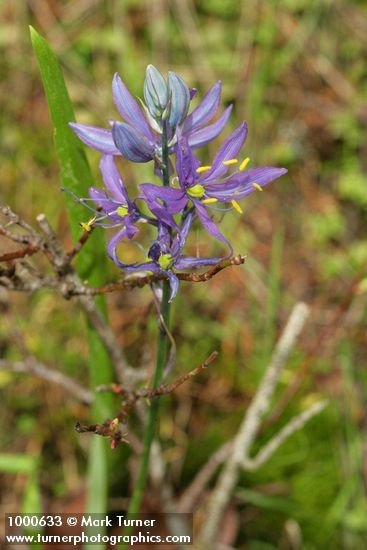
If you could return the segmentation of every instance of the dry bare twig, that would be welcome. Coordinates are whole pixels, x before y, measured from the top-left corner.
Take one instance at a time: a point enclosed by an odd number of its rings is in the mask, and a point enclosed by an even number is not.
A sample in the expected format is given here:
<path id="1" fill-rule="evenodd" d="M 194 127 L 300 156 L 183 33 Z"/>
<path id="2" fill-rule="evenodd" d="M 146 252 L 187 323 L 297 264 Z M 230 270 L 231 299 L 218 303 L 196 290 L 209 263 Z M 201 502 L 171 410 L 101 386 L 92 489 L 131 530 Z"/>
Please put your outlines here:
<path id="1" fill-rule="evenodd" d="M 251 458 L 245 456 L 242 463 L 243 470 L 254 471 L 258 469 L 269 460 L 269 459 L 281 445 L 285 441 L 294 433 L 302 429 L 308 421 L 323 410 L 324 410 L 328 403 L 328 400 L 321 400 L 290 420 L 257 454 L 255 457 Z"/>
<path id="2" fill-rule="evenodd" d="M 0 261 L 4 261 L 8 264 L 6 268 L 0 267 L 0 285 L 9 290 L 28 292 L 34 292 L 40 289 L 49 289 L 56 290 L 66 299 L 77 297 L 89 320 L 96 330 L 109 353 L 114 366 L 118 381 L 132 386 L 136 381 L 141 380 L 144 374 L 141 369 L 137 370 L 132 368 L 128 364 L 121 348 L 116 342 L 115 336 L 93 301 L 93 296 L 115 291 L 130 290 L 136 287 L 143 287 L 164 279 L 164 275 L 158 274 L 128 277 L 116 283 L 110 283 L 98 288 L 90 288 L 82 282 L 72 266 L 72 261 L 90 237 L 92 231 L 84 231 L 75 247 L 67 252 L 63 248 L 45 215 L 41 214 L 36 218 L 41 232 L 37 231 L 7 206 L 1 206 L 0 211 L 9 221 L 6 225 L 0 224 L 0 234 L 12 240 L 25 246 L 14 252 L 7 253 L 0 257 Z M 244 264 L 245 256 L 238 255 L 231 258 L 227 258 L 204 273 L 177 273 L 179 280 L 194 282 L 205 282 L 227 267 Z M 24 261 L 14 262 L 39 251 L 45 254 L 54 271 L 54 276 L 44 275 Z M 25 234 L 12 231 L 8 228 L 14 224 L 24 230 Z"/>
<path id="3" fill-rule="evenodd" d="M 127 434 L 122 431 L 121 426 L 125 426 L 127 422 L 129 412 L 139 399 L 153 399 L 173 392 L 181 385 L 188 380 L 192 378 L 208 367 L 217 358 L 218 354 L 215 350 L 201 365 L 189 372 L 179 377 L 176 381 L 169 385 L 163 384 L 155 389 L 144 388 L 136 390 L 130 390 L 118 384 L 114 384 L 102 385 L 97 388 L 97 391 L 111 391 L 122 398 L 122 407 L 113 420 L 107 419 L 101 424 L 95 424 L 88 426 L 83 426 L 77 423 L 76 430 L 80 433 L 85 433 L 90 432 L 101 436 L 110 438 L 112 448 L 116 448 L 121 442 L 128 442 L 125 437 Z"/>
<path id="4" fill-rule="evenodd" d="M 9 361 L 5 359 L 0 359 L 0 370 L 6 370 L 17 373 L 27 373 L 32 374 L 49 382 L 54 383 L 62 387 L 71 395 L 80 401 L 86 404 L 91 404 L 93 400 L 92 392 L 83 387 L 73 380 L 59 371 L 48 367 L 32 356 L 28 356 L 23 361 Z"/>
<path id="5" fill-rule="evenodd" d="M 199 471 L 191 483 L 184 492 L 181 497 L 178 504 L 178 511 L 183 513 L 193 511 L 200 497 L 218 468 L 228 457 L 233 447 L 233 441 L 229 441 L 219 448 L 215 453 L 211 455 L 209 459 L 203 467 Z"/>
<path id="6" fill-rule="evenodd" d="M 121 349 L 117 344 L 113 333 L 108 324 L 92 299 L 86 296 L 81 296 L 79 301 L 89 320 L 97 332 L 109 353 L 111 359 L 115 369 L 118 380 L 123 381 L 128 369 L 130 375 L 134 376 L 134 369 L 129 367 Z M 79 287 L 81 283 L 80 279 L 72 267 L 70 262 L 87 238 L 81 238 L 76 248 L 70 253 L 65 253 L 60 244 L 57 237 L 44 214 L 41 214 L 36 218 L 45 236 L 51 255 L 50 260 L 63 284 Z"/>
<path id="7" fill-rule="evenodd" d="M 309 307 L 303 303 L 297 303 L 294 308 L 263 377 L 262 381 L 253 399 L 244 416 L 242 423 L 234 440 L 231 452 L 211 496 L 208 507 L 206 520 L 200 534 L 200 543 L 203 548 L 214 548 L 221 518 L 230 499 L 238 478 L 240 468 L 255 469 L 261 466 L 286 439 L 297 430 L 302 428 L 307 421 L 322 410 L 326 405 L 325 401 L 315 405 L 309 410 L 292 420 L 260 451 L 255 459 L 251 459 L 249 455 L 255 439 L 259 432 L 263 417 L 270 407 L 273 394 L 281 373 L 309 314 Z"/>
<path id="8" fill-rule="evenodd" d="M 297 372 L 297 375 L 289 386 L 285 390 L 273 409 L 270 416 L 266 422 L 266 426 L 274 423 L 280 416 L 288 404 L 300 389 L 306 377 L 307 373 L 311 370 L 313 363 L 313 359 L 319 352 L 320 348 L 325 348 L 325 344 L 342 324 L 342 320 L 346 315 L 358 291 L 358 287 L 365 278 L 367 267 L 367 262 L 365 261 L 360 268 L 354 277 L 349 283 L 345 289 L 341 300 L 334 310 L 330 320 L 318 333 L 306 355 L 300 367 Z"/>
<path id="9" fill-rule="evenodd" d="M 16 214 L 7 206 L 0 206 L 0 211 L 9 219 L 11 224 L 16 224 L 26 230 L 28 234 L 21 234 L 10 231 L 6 226 L 0 224 L 0 234 L 16 242 L 27 245 L 18 251 L 7 253 L 0 257 L 0 261 L 8 262 L 41 251 L 45 253 L 51 264 L 56 270 L 56 277 L 44 276 L 38 273 L 24 272 L 20 275 L 14 266 L 9 269 L 0 269 L 0 285 L 10 290 L 33 292 L 40 289 L 51 289 L 59 291 L 64 298 L 68 299 L 75 296 L 93 296 L 117 291 L 130 290 L 134 288 L 141 288 L 159 281 L 165 278 L 163 274 L 155 274 L 139 276 L 128 276 L 120 281 L 93 288 L 82 283 L 72 267 L 71 262 L 91 235 L 92 231 L 84 231 L 80 239 L 73 249 L 68 252 L 64 251 L 45 215 L 41 214 L 36 218 L 44 235 L 36 231 Z M 246 255 L 237 255 L 223 260 L 203 273 L 176 273 L 177 277 L 182 281 L 199 283 L 208 281 L 227 267 L 245 264 Z"/>

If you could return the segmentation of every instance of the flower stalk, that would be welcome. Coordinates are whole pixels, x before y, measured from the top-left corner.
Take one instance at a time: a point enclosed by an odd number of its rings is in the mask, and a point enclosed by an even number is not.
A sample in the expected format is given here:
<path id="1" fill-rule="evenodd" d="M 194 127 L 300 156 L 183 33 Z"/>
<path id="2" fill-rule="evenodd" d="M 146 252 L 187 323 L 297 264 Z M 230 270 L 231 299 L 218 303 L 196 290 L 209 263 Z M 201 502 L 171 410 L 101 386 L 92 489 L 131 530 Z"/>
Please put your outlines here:
<path id="1" fill-rule="evenodd" d="M 143 449 L 140 461 L 138 474 L 128 510 L 128 515 L 139 513 L 143 498 L 149 471 L 149 461 L 151 449 L 158 421 L 159 398 L 155 398 L 151 403 L 148 415 L 148 419 L 143 442 Z M 170 298 L 171 292 L 169 280 L 163 280 L 162 291 L 162 297 L 160 307 L 160 314 L 157 347 L 156 364 L 153 382 L 153 391 L 161 385 L 168 354 L 168 335 L 170 315 Z M 169 185 L 168 156 L 168 148 L 167 139 L 166 124 L 164 122 L 162 136 L 162 179 L 164 185 Z M 133 526 L 124 529 L 124 535 L 130 535 L 133 529 Z M 120 548 L 120 550 L 128 549 L 128 545 L 123 544 Z"/>
<path id="2" fill-rule="evenodd" d="M 148 476 L 151 447 L 156 431 L 163 374 L 166 366 L 168 351 L 170 303 L 177 295 L 180 280 L 201 281 L 207 280 L 226 266 L 243 263 L 244 256 L 233 256 L 233 247 L 217 226 L 216 219 L 229 211 L 244 212 L 238 202 L 286 173 L 286 169 L 268 166 L 247 169 L 249 158 L 241 159 L 240 153 L 247 136 L 247 126 L 244 121 L 223 143 L 211 163 L 203 164 L 193 151 L 208 144 L 221 133 L 231 112 L 231 105 L 212 123 L 220 103 L 221 83 L 215 83 L 197 107 L 190 111 L 190 103 L 195 94 L 175 72 L 169 72 L 166 79 L 154 66 L 148 65 L 144 85 L 144 102 L 138 103 L 117 74 L 113 77 L 112 90 L 115 104 L 124 121 L 111 121 L 112 130 L 73 123 L 69 125 L 83 142 L 104 154 L 99 164 L 105 188 L 89 187 L 89 197 L 80 198 L 71 193 L 75 200 L 85 206 L 94 216 L 81 224 L 88 234 L 94 226 L 118 230 L 107 243 L 107 254 L 116 265 L 130 276 L 123 283 L 136 285 L 136 278 L 130 278 L 135 273 L 140 273 L 138 287 L 147 284 L 152 285 L 163 279 L 160 306 L 156 366 L 151 391 L 156 395 L 150 406 L 137 479 L 128 510 L 129 515 L 139 513 L 142 504 Z M 139 184 L 139 193 L 131 197 L 114 160 L 119 154 L 134 163 L 154 162 L 154 175 L 160 175 L 160 184 L 149 182 Z M 188 255 L 185 250 L 192 226 L 196 221 L 200 222 L 210 236 L 219 241 L 228 248 L 227 255 L 204 257 L 197 251 L 196 256 Z M 133 240 L 141 250 L 141 245 L 136 238 L 142 224 L 150 224 L 155 238 L 145 250 L 145 259 L 126 262 L 123 243 Z M 123 440 L 117 424 L 126 425 L 126 407 L 113 421 L 102 425 L 102 433 L 111 438 L 112 449 Z M 195 270 L 209 267 L 209 271 L 199 274 Z M 127 529 L 123 534 L 129 535 L 132 531 Z M 130 407 L 135 399 L 125 404 Z"/>
<path id="3" fill-rule="evenodd" d="M 158 418 L 159 398 L 155 398 L 151 403 L 143 444 L 143 449 L 136 485 L 129 505 L 128 514 L 134 514 L 139 512 L 144 494 L 148 473 L 150 452 L 156 429 Z M 168 281 L 163 281 L 163 294 L 161 308 L 161 314 L 165 327 L 161 324 L 158 335 L 156 363 L 156 367 L 153 384 L 153 390 L 158 388 L 161 384 L 167 357 L 168 345 L 168 338 L 166 330 L 167 324 L 169 323 L 170 305 L 168 302 L 170 290 Z"/>

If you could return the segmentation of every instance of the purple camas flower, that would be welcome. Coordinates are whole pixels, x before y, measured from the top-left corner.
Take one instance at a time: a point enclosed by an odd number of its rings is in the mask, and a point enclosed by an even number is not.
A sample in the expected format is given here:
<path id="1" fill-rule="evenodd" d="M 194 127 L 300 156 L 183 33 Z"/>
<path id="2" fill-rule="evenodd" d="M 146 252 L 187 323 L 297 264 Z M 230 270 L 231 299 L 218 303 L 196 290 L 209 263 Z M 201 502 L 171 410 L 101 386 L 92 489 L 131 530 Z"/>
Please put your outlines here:
<path id="1" fill-rule="evenodd" d="M 174 271 L 175 270 L 197 269 L 218 264 L 223 258 L 216 257 L 208 258 L 200 258 L 182 255 L 182 250 L 184 246 L 194 219 L 194 215 L 191 211 L 186 217 L 173 238 L 172 237 L 170 227 L 163 223 L 158 223 L 158 234 L 157 238 L 152 244 L 147 255 L 147 261 L 141 263 L 137 262 L 130 264 L 123 263 L 118 256 L 117 247 L 118 241 L 116 240 L 113 246 L 110 246 L 110 256 L 118 266 L 127 271 L 132 272 L 138 272 L 145 271 L 157 274 L 161 274 L 168 278 L 171 289 L 170 302 L 176 297 L 179 285 L 179 280 Z"/>
<path id="2" fill-rule="evenodd" d="M 250 159 L 246 158 L 235 172 L 227 175 L 230 168 L 238 163 L 236 157 L 240 151 L 246 139 L 247 129 L 246 123 L 242 123 L 223 144 L 215 157 L 211 166 L 202 166 L 192 151 L 187 141 L 183 136 L 179 141 L 176 148 L 176 165 L 179 187 L 162 187 L 148 183 L 139 185 L 144 197 L 152 212 L 159 217 L 160 211 L 164 210 L 173 215 L 183 210 L 191 203 L 199 219 L 210 234 L 230 246 L 227 240 L 210 217 L 209 210 L 216 209 L 218 204 L 225 204 L 242 214 L 242 210 L 237 201 L 242 199 L 257 190 L 261 191 L 264 186 L 287 172 L 285 168 L 265 167 L 259 167 L 245 170 Z"/>
<path id="3" fill-rule="evenodd" d="M 104 155 L 100 162 L 100 170 L 106 187 L 106 191 L 93 187 L 89 188 L 89 198 L 79 198 L 69 191 L 65 190 L 73 196 L 75 200 L 88 208 L 94 215 L 92 219 L 86 223 L 81 223 L 82 227 L 88 232 L 92 226 L 100 226 L 106 228 L 121 228 L 108 244 L 107 250 L 110 256 L 110 249 L 114 247 L 115 243 L 125 238 L 131 239 L 138 231 L 136 223 L 140 221 L 147 221 L 142 215 L 136 204 L 136 199 L 131 201 L 128 195 L 127 191 L 120 174 L 115 164 L 113 156 L 109 155 Z M 95 203 L 96 207 L 91 206 L 91 202 Z"/>
<path id="4" fill-rule="evenodd" d="M 145 81 L 145 98 L 148 104 L 141 109 L 116 72 L 113 79 L 112 88 L 114 101 L 119 112 L 125 122 L 112 122 L 112 130 L 75 123 L 70 123 L 71 127 L 81 140 L 90 147 L 108 155 L 122 155 L 134 162 L 147 162 L 154 159 L 159 166 L 162 161 L 162 124 L 166 121 L 169 144 L 170 149 L 176 144 L 178 135 L 184 136 L 192 148 L 198 148 L 204 146 L 218 136 L 223 129 L 229 117 L 232 107 L 230 105 L 215 122 L 207 126 L 218 110 L 221 94 L 221 83 L 217 82 L 209 91 L 201 103 L 186 117 L 189 106 L 189 102 L 195 94 L 195 90 L 189 90 L 181 78 L 170 71 L 166 88 L 164 79 L 154 67 L 149 66 L 147 70 L 147 77 Z"/>

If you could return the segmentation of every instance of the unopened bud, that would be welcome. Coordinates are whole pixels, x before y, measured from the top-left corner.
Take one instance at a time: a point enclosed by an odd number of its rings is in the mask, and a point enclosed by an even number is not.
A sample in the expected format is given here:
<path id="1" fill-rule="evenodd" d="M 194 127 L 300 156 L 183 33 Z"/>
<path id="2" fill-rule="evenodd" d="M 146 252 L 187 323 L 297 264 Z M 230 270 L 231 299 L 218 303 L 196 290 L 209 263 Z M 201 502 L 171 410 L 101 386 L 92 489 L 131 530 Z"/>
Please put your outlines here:
<path id="1" fill-rule="evenodd" d="M 160 118 L 167 105 L 168 99 L 168 91 L 166 82 L 161 73 L 152 65 L 148 65 L 146 72 L 146 77 L 144 83 L 144 96 L 146 104 L 151 115 L 155 118 Z"/>
<path id="2" fill-rule="evenodd" d="M 190 102 L 190 93 L 188 88 L 182 78 L 173 72 L 170 72 L 168 76 L 168 88 L 171 101 L 171 106 L 169 118 L 169 124 L 172 129 L 174 129 L 183 122 L 187 115 Z"/>

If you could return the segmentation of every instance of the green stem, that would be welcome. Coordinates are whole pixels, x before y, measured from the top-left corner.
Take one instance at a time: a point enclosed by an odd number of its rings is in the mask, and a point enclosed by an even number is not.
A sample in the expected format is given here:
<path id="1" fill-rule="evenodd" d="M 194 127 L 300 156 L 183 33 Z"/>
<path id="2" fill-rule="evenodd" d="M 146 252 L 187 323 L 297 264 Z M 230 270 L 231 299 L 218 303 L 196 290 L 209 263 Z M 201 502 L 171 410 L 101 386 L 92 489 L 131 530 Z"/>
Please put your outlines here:
<path id="1" fill-rule="evenodd" d="M 141 506 L 148 476 L 150 452 L 156 429 L 158 419 L 159 403 L 159 398 L 153 398 L 151 404 L 149 411 L 148 420 L 144 435 L 143 448 L 138 474 L 128 510 L 128 515 L 139 513 Z M 160 322 L 159 327 L 157 346 L 156 367 L 153 382 L 153 389 L 158 388 L 161 383 L 167 359 L 168 349 L 168 337 L 166 329 L 169 327 L 170 307 L 169 301 L 170 293 L 170 285 L 168 280 L 164 280 L 162 298 L 160 312 L 163 323 Z M 168 159 L 169 153 L 167 139 L 167 132 L 166 123 L 163 121 L 162 138 L 162 175 L 163 185 L 169 186 L 169 176 Z M 123 533 L 125 537 L 132 534 L 133 526 L 124 529 Z M 126 550 L 130 545 L 125 543 L 119 546 L 120 550 Z"/>
<path id="2" fill-rule="evenodd" d="M 139 470 L 134 490 L 128 509 L 128 515 L 139 513 L 144 494 L 148 474 L 149 460 L 151 448 L 155 433 L 158 418 L 159 402 L 159 398 L 154 398 L 151 403 L 143 444 L 143 450 L 139 467 Z M 156 389 L 161 383 L 166 363 L 168 348 L 168 338 L 167 333 L 163 325 L 159 328 L 157 347 L 156 366 L 152 389 Z M 169 283 L 166 279 L 163 283 L 163 293 L 161 307 L 161 315 L 164 321 L 165 326 L 168 328 L 170 312 L 170 303 L 169 305 L 170 288 Z M 123 532 L 124 536 L 132 534 L 133 527 L 126 527 Z M 120 546 L 120 550 L 124 550 L 128 548 L 129 544 L 124 544 Z"/>

